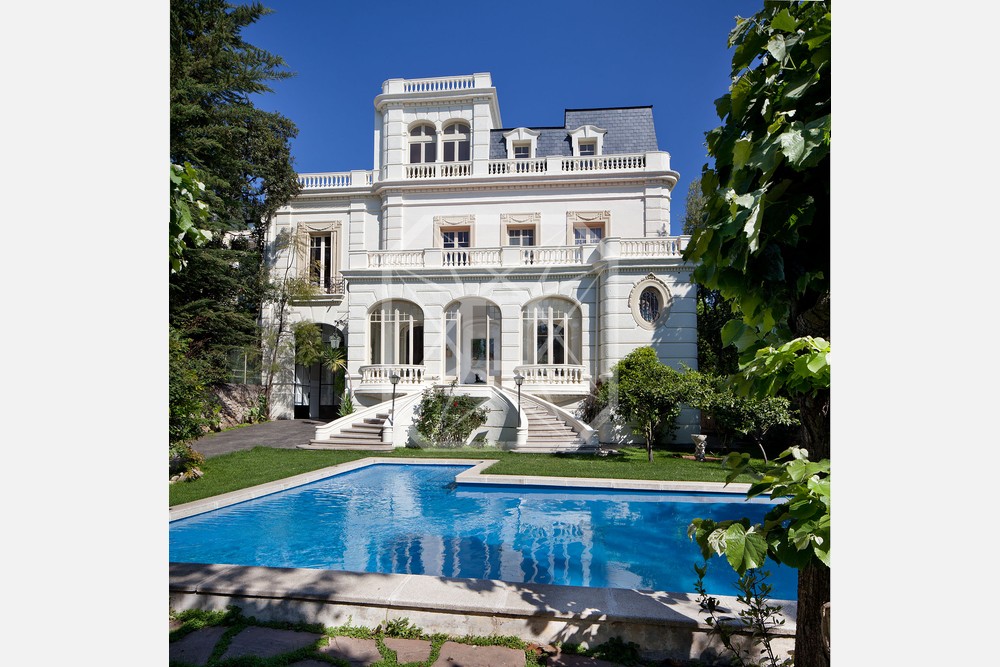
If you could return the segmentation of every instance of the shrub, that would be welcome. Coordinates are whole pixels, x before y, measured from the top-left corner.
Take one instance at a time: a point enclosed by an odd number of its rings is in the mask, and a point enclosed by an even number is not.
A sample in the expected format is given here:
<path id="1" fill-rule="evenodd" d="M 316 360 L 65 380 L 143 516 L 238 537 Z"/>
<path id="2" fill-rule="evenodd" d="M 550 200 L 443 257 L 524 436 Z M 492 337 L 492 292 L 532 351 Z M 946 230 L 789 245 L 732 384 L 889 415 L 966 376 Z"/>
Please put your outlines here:
<path id="1" fill-rule="evenodd" d="M 440 387 L 433 387 L 424 391 L 420 402 L 414 411 L 417 432 L 436 447 L 451 448 L 463 446 L 473 432 L 486 422 L 487 414 L 486 410 L 480 407 L 480 401 L 470 396 L 462 394 L 454 395 L 455 381 L 447 392 Z"/>
<path id="2" fill-rule="evenodd" d="M 169 442 L 173 444 L 191 440 L 201 436 L 210 428 L 217 427 L 219 410 L 215 397 L 204 378 L 207 372 L 203 363 L 189 356 L 189 340 L 182 337 L 178 331 L 171 327 L 169 343 Z"/>

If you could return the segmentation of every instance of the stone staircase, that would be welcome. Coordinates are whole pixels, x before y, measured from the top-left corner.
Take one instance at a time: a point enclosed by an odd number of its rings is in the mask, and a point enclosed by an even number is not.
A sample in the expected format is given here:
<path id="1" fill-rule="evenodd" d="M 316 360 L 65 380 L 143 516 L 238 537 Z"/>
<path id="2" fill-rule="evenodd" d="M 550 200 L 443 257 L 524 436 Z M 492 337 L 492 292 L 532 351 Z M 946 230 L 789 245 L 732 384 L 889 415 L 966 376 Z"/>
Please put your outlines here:
<path id="1" fill-rule="evenodd" d="M 377 451 L 390 451 L 394 448 L 391 443 L 383 443 L 381 439 L 382 428 L 389 416 L 388 413 L 378 413 L 373 417 L 367 418 L 353 423 L 347 428 L 327 439 L 321 440 L 311 440 L 309 448 L 316 449 L 364 450 Z"/>
<path id="2" fill-rule="evenodd" d="M 527 417 L 528 423 L 528 435 L 526 443 L 515 450 L 520 452 L 547 453 L 573 451 L 589 451 L 589 449 L 576 432 L 563 420 L 553 414 L 548 410 L 529 401 L 522 402 L 522 407 Z"/>

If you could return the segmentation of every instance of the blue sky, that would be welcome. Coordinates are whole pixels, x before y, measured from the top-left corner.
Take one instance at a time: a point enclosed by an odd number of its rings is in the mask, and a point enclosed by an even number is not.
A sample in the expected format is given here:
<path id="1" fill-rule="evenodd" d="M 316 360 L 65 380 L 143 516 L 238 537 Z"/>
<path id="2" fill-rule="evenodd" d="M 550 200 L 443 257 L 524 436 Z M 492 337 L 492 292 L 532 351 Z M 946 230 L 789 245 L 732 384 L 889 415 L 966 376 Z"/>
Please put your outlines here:
<path id="1" fill-rule="evenodd" d="M 728 90 L 731 56 L 726 40 L 737 15 L 750 16 L 762 6 L 760 0 L 720 0 L 712 2 L 625 0 L 616 3 L 554 0 L 512 0 L 482 9 L 392 0 L 376 3 L 305 0 L 263 3 L 275 11 L 244 31 L 245 40 L 284 58 L 295 77 L 274 83 L 274 92 L 254 98 L 256 106 L 283 114 L 296 124 L 300 132 L 291 147 L 298 172 L 341 171 L 372 168 L 373 101 L 384 80 L 490 72 L 499 97 L 503 126 L 562 126 L 564 109 L 652 105 L 660 150 L 671 153 L 671 168 L 681 173 L 672 204 L 672 233 L 680 233 L 688 185 L 707 161 L 703 134 L 720 124 L 713 102 Z"/>

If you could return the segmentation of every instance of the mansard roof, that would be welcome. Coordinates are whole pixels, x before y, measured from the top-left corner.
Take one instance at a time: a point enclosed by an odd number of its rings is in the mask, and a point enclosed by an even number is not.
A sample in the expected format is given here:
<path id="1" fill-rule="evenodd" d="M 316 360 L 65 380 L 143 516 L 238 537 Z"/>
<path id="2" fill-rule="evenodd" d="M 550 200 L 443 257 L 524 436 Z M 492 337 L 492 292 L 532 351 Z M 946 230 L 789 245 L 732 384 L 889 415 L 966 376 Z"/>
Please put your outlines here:
<path id="1" fill-rule="evenodd" d="M 607 131 L 603 143 L 603 155 L 643 153 L 658 150 L 651 106 L 586 109 L 565 109 L 564 127 L 529 127 L 539 132 L 536 144 L 536 157 L 559 156 L 572 156 L 572 145 L 569 132 L 585 125 L 593 125 Z M 506 142 L 503 134 L 515 128 L 491 129 L 490 142 L 490 159 L 507 159 Z"/>

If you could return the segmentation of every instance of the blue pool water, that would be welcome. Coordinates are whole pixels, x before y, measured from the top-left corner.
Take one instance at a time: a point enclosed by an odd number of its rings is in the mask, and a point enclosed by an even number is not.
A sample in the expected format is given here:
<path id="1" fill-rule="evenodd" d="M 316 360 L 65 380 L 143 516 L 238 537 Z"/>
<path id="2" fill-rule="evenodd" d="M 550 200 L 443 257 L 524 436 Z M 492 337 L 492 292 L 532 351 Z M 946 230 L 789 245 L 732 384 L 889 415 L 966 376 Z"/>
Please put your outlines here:
<path id="1" fill-rule="evenodd" d="M 637 588 L 679 592 L 694 591 L 694 564 L 701 562 L 699 551 L 685 533 L 692 517 L 721 519 L 747 517 L 758 523 L 769 508 L 767 503 L 747 502 L 742 495 L 693 494 L 511 486 L 457 485 L 454 477 L 471 466 L 382 464 L 363 468 L 288 490 L 170 523 L 170 561 L 414 574 L 595 587 Z M 713 557 L 705 583 L 709 593 L 734 596 L 735 573 L 721 558 Z M 796 571 L 768 562 L 773 599 L 796 599 Z"/>

